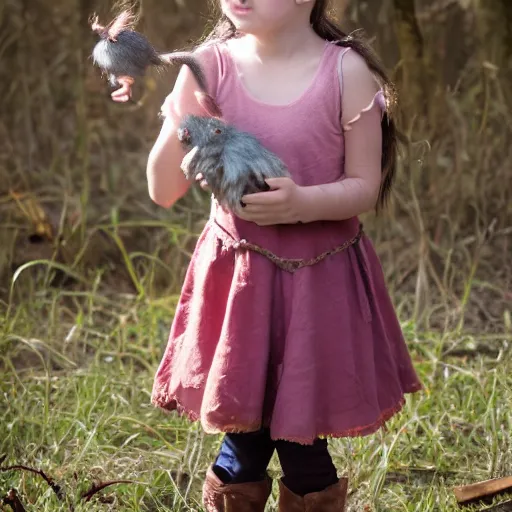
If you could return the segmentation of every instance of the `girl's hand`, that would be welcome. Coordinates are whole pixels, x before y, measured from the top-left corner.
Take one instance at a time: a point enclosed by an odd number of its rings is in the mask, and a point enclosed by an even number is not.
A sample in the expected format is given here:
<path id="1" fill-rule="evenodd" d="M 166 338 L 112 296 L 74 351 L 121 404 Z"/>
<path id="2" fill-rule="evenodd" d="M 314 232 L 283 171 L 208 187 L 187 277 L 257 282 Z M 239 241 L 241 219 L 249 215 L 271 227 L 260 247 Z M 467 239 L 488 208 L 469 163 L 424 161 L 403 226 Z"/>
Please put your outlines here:
<path id="1" fill-rule="evenodd" d="M 206 191 L 210 191 L 209 185 L 205 179 L 203 179 L 203 175 L 200 173 L 198 173 L 195 179 L 198 184 L 199 182 L 199 184 L 202 189 Z"/>
<path id="2" fill-rule="evenodd" d="M 112 101 L 124 103 L 130 100 L 132 96 L 132 90 L 131 88 L 134 82 L 133 78 L 125 76 L 119 77 L 117 81 L 121 86 L 111 94 Z"/>
<path id="3" fill-rule="evenodd" d="M 294 224 L 302 221 L 304 205 L 304 188 L 299 186 L 291 178 L 273 178 L 265 180 L 272 190 L 268 191 L 249 194 L 242 197 L 242 201 L 246 207 L 241 207 L 235 212 L 238 217 L 245 220 L 254 222 L 261 226 L 279 224 Z"/>

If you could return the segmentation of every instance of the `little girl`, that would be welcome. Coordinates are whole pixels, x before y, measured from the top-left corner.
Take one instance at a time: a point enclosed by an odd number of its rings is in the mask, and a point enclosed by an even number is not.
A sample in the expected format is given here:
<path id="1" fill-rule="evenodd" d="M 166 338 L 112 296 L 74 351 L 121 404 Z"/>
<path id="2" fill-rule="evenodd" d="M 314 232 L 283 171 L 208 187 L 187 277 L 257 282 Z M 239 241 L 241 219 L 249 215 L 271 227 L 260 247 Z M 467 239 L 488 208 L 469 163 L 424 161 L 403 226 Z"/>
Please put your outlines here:
<path id="1" fill-rule="evenodd" d="M 271 190 L 245 196 L 238 211 L 228 211 L 213 200 L 210 218 L 198 241 L 185 280 L 166 350 L 155 378 L 152 402 L 163 409 L 177 410 L 198 421 L 207 433 L 226 433 L 220 453 L 208 471 L 202 493 L 206 511 L 263 511 L 272 488 L 266 469 L 276 449 L 284 475 L 280 482 L 279 511 L 344 511 L 348 479 L 338 477 L 328 451 L 327 437 L 365 436 L 374 432 L 403 407 L 404 395 L 420 389 L 373 245 L 362 231 L 358 215 L 383 205 L 391 187 L 395 165 L 395 130 L 388 112 L 391 85 L 367 47 L 340 32 L 326 17 L 326 0 L 219 0 L 223 15 L 210 37 L 195 51 L 207 74 L 209 93 L 217 100 L 226 121 L 253 135 L 284 161 L 293 177 L 267 180 Z M 185 114 L 206 115 L 195 97 L 199 87 L 188 68 L 183 68 L 162 109 L 166 121 L 148 159 L 147 175 L 150 197 L 159 205 L 170 208 L 190 187 L 179 167 L 184 154 L 175 132 Z M 257 245 L 271 258 L 252 248 Z"/>

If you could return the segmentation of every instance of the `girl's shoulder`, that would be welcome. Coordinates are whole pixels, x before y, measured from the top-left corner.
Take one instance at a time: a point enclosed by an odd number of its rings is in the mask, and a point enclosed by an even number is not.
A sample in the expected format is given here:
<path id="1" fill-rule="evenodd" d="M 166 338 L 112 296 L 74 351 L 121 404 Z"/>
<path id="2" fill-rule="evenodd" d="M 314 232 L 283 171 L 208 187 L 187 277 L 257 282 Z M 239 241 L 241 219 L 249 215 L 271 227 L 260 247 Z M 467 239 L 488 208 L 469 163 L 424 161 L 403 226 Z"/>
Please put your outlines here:
<path id="1" fill-rule="evenodd" d="M 215 97 L 217 92 L 218 84 L 224 74 L 224 60 L 222 56 L 224 43 L 215 41 L 213 41 L 201 45 L 194 50 L 194 54 L 201 66 L 205 75 L 208 87 L 209 94 Z"/>
<path id="2" fill-rule="evenodd" d="M 365 112 L 377 105 L 383 111 L 386 109 L 382 87 L 363 56 L 353 48 L 348 48 L 340 47 L 337 66 L 342 106 L 342 114 L 343 126 L 345 130 L 349 130 L 351 125 Z"/>
<path id="3" fill-rule="evenodd" d="M 196 93 L 200 91 L 200 87 L 189 67 L 183 64 L 178 74 L 171 92 L 166 97 L 161 108 L 161 113 L 164 118 L 171 118 L 180 119 L 186 114 L 204 115 L 204 110 L 197 100 Z M 216 97 L 221 73 L 218 45 L 214 43 L 209 43 L 198 46 L 192 52 L 192 53 L 200 65 L 206 81 L 207 92 L 214 98 Z"/>
<path id="4" fill-rule="evenodd" d="M 199 61 L 208 80 L 214 86 L 224 79 L 229 67 L 229 63 L 233 52 L 235 50 L 237 41 L 234 38 L 226 41 L 213 41 L 205 43 L 199 46 L 194 50 L 194 54 Z M 211 93 L 216 91 L 208 91 Z"/>

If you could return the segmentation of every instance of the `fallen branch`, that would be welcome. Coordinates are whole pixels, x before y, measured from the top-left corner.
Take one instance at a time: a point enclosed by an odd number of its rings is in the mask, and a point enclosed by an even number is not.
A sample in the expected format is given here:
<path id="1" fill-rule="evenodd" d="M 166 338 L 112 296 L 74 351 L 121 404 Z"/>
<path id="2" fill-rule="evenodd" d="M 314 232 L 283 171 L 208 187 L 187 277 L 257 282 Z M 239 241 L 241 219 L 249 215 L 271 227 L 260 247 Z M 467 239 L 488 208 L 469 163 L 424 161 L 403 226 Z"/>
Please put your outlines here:
<path id="1" fill-rule="evenodd" d="M 5 496 L 3 500 L 3 504 L 10 506 L 13 512 L 27 512 L 18 497 L 17 493 L 15 489 L 10 489 L 6 496 Z"/>
<path id="2" fill-rule="evenodd" d="M 454 489 L 454 493 L 460 507 L 461 506 L 481 501 L 486 501 L 491 499 L 498 495 L 510 492 L 512 491 L 512 477 L 506 477 L 504 478 L 498 478 L 463 486 L 455 487 Z"/>
<path id="3" fill-rule="evenodd" d="M 62 501 L 64 498 L 64 493 L 62 489 L 59 485 L 55 483 L 53 479 L 47 476 L 42 470 L 38 470 L 27 466 L 19 465 L 12 465 L 14 466 L 0 467 L 0 472 L 15 471 L 25 471 L 33 473 L 38 475 L 42 477 L 57 495 L 58 499 Z M 2 459 L 5 460 L 5 457 Z"/>
<path id="4" fill-rule="evenodd" d="M 15 471 L 27 471 L 41 476 L 53 490 L 57 496 L 59 500 L 64 501 L 64 493 L 60 485 L 56 484 L 54 480 L 50 477 L 49 477 L 41 470 L 22 465 L 12 465 L 14 466 L 0 467 L 0 472 Z M 93 483 L 89 490 L 82 493 L 81 498 L 87 502 L 96 494 L 107 487 L 117 484 L 125 483 L 130 484 L 135 484 L 139 482 L 129 480 L 112 480 L 112 481 Z M 14 512 L 26 512 L 16 495 L 16 491 L 12 489 L 4 500 L 5 505 L 10 505 Z M 5 455 L 0 457 L 0 464 L 5 460 L 6 456 Z"/>
<path id="5" fill-rule="evenodd" d="M 81 498 L 87 502 L 91 499 L 93 495 L 99 492 L 109 486 L 122 483 L 130 483 L 134 484 L 138 482 L 130 480 L 112 480 L 114 481 L 102 482 L 97 484 L 93 484 L 89 490 L 82 493 Z"/>

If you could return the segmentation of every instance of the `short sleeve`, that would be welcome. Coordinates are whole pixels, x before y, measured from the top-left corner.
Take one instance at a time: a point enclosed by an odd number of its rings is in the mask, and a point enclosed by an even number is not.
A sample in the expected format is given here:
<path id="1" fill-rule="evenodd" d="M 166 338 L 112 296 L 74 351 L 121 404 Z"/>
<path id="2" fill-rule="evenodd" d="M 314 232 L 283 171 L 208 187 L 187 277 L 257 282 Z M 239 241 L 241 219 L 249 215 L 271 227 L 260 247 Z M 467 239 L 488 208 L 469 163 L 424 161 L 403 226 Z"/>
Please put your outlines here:
<path id="1" fill-rule="evenodd" d="M 187 66 L 182 66 L 175 83 L 172 91 L 165 99 L 161 109 L 162 116 L 166 118 L 171 116 L 181 118 L 186 114 L 204 115 L 205 111 L 199 104 L 196 97 L 196 92 L 200 92 L 200 87 L 192 73 Z M 218 50 L 215 44 L 199 47 L 194 53 L 198 60 L 202 68 L 205 75 L 207 86 L 207 92 L 215 99 L 217 95 L 219 71 L 219 63 Z"/>
<path id="2" fill-rule="evenodd" d="M 340 81 L 340 85 L 342 100 L 341 119 L 343 131 L 348 131 L 352 130 L 354 124 L 358 122 L 365 114 L 376 109 L 380 112 L 381 119 L 386 110 L 386 103 L 384 93 L 382 89 L 362 56 L 352 49 L 348 49 L 343 51 L 340 55 L 338 70 Z"/>
<path id="3" fill-rule="evenodd" d="M 199 47 L 195 52 L 195 54 L 200 62 L 206 77 L 208 92 L 212 97 L 217 98 L 219 81 L 222 73 L 219 44 L 213 43 Z"/>

